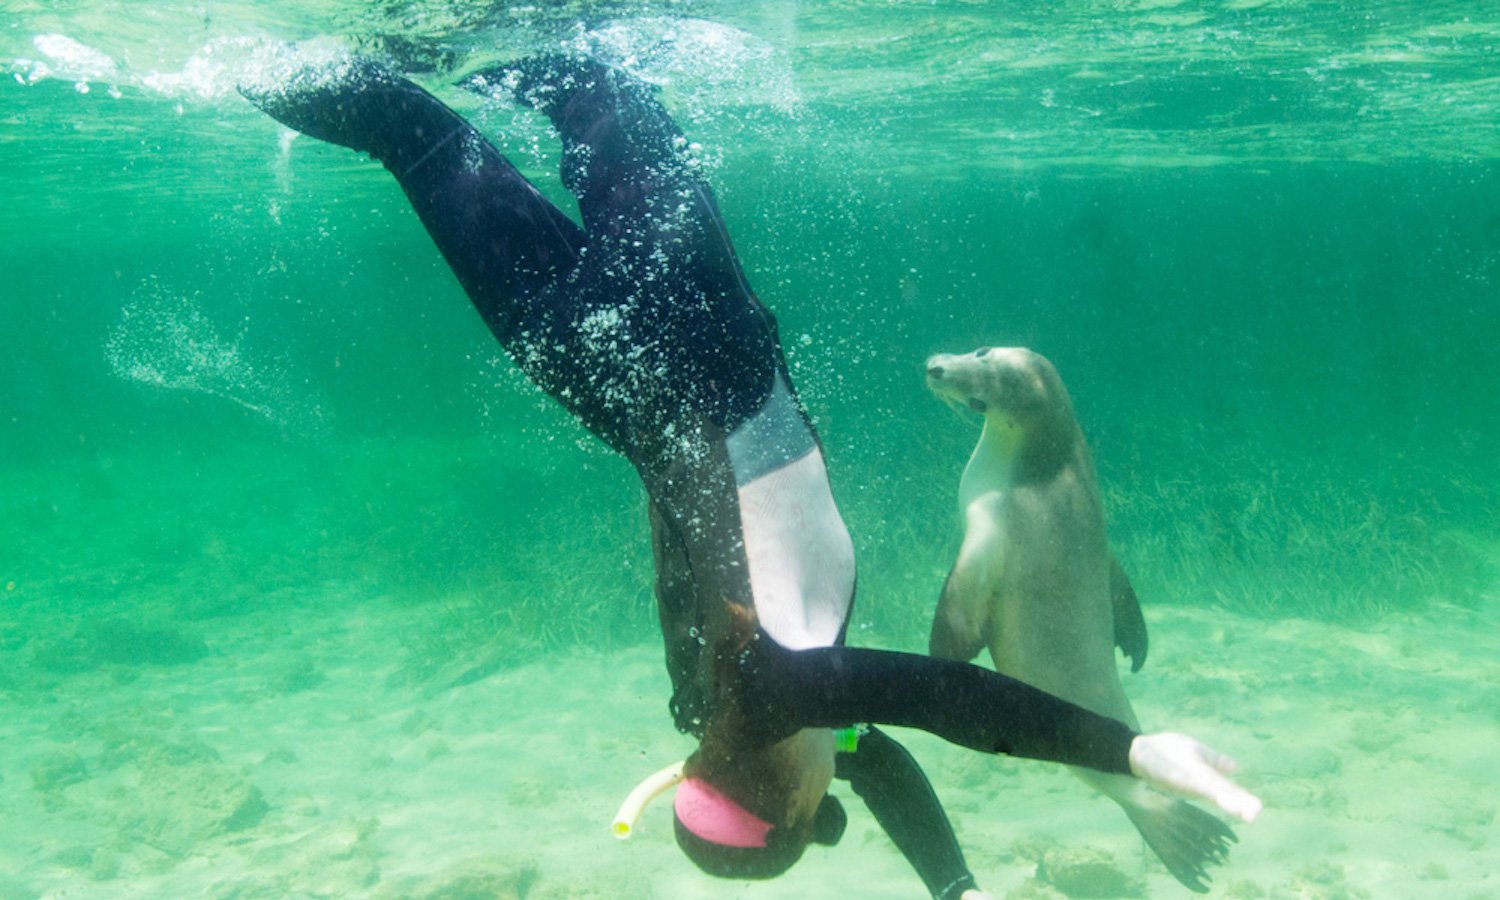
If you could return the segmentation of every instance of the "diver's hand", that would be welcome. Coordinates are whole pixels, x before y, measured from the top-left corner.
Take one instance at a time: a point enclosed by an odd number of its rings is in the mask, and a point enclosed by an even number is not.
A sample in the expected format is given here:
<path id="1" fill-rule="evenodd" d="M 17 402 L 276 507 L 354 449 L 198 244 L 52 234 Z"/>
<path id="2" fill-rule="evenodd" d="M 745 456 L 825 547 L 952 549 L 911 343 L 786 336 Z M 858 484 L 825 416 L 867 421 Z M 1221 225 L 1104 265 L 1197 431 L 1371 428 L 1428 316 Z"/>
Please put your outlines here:
<path id="1" fill-rule="evenodd" d="M 994 900 L 993 896 L 986 892 L 976 889 L 967 889 L 960 896 L 960 900 Z"/>
<path id="2" fill-rule="evenodd" d="M 1239 768 L 1234 760 L 1185 735 L 1174 733 L 1157 733 L 1135 737 L 1129 752 L 1130 771 L 1152 786 L 1164 791 L 1213 803 L 1226 813 L 1248 823 L 1257 817 L 1263 807 L 1259 798 L 1240 787 L 1228 777 Z"/>

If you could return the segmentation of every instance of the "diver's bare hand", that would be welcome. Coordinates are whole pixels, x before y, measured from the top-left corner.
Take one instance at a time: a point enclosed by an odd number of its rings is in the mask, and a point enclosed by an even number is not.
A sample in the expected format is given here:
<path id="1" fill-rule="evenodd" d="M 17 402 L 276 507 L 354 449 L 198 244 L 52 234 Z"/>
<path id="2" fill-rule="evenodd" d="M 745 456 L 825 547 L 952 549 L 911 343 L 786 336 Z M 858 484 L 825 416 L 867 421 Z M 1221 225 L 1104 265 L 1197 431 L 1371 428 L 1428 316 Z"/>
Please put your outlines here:
<path id="1" fill-rule="evenodd" d="M 1262 809 L 1262 801 L 1227 777 L 1237 770 L 1237 763 L 1228 756 L 1217 752 L 1191 737 L 1175 733 L 1158 733 L 1136 737 L 1128 753 L 1132 773 L 1161 790 L 1213 803 L 1226 813 L 1248 823 L 1254 821 Z"/>

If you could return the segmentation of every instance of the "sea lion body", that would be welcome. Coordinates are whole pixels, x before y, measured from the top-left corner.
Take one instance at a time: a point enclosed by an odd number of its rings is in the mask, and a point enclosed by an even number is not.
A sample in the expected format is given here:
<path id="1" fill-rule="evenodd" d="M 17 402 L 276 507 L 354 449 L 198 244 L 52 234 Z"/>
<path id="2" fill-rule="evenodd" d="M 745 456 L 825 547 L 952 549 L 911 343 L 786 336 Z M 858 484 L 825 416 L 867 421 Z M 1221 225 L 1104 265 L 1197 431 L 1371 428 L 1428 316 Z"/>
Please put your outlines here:
<path id="1" fill-rule="evenodd" d="M 1064 384 L 1049 360 L 1025 348 L 983 348 L 970 354 L 933 356 L 927 363 L 927 385 L 942 398 L 984 414 L 984 430 L 960 481 L 959 497 L 965 532 L 959 555 L 945 583 L 933 622 L 929 651 L 934 655 L 968 661 L 987 646 L 998 671 L 1139 729 L 1138 721 L 1121 685 L 1113 648 L 1120 646 L 1138 671 L 1148 649 L 1145 626 L 1134 591 L 1110 550 L 1094 465 Z M 1138 779 L 1075 768 L 1077 776 L 1118 802 L 1175 877 L 1194 890 L 1204 891 L 1204 866 L 1221 861 L 1233 832 L 1206 812 L 1148 789 Z"/>

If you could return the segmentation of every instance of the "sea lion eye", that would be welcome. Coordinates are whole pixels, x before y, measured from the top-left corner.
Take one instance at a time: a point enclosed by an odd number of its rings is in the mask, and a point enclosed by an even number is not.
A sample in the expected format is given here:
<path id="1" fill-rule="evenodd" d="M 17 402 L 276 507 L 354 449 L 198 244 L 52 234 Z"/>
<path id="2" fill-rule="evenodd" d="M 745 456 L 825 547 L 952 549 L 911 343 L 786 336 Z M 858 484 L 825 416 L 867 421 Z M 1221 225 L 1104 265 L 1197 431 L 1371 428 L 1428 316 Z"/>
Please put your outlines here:
<path id="1" fill-rule="evenodd" d="M 977 398 L 971 398 L 968 402 L 969 407 L 979 413 L 985 413 L 987 408 L 985 402 Z"/>
<path id="2" fill-rule="evenodd" d="M 982 347 L 974 352 L 974 356 L 977 358 L 983 358 L 991 352 L 992 348 L 988 347 Z"/>

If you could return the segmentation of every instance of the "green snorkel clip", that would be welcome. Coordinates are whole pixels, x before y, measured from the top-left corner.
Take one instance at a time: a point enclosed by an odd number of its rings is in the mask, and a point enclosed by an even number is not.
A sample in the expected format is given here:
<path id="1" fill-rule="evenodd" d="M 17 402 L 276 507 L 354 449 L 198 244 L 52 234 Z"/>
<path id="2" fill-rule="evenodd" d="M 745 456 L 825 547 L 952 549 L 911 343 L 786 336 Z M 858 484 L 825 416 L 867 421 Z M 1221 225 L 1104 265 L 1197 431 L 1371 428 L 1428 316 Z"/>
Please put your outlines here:
<path id="1" fill-rule="evenodd" d="M 836 751 L 842 753 L 852 753 L 856 752 L 859 740 L 864 734 L 868 733 L 869 728 L 868 724 L 858 724 L 850 727 L 837 729 L 834 732 Z"/>

